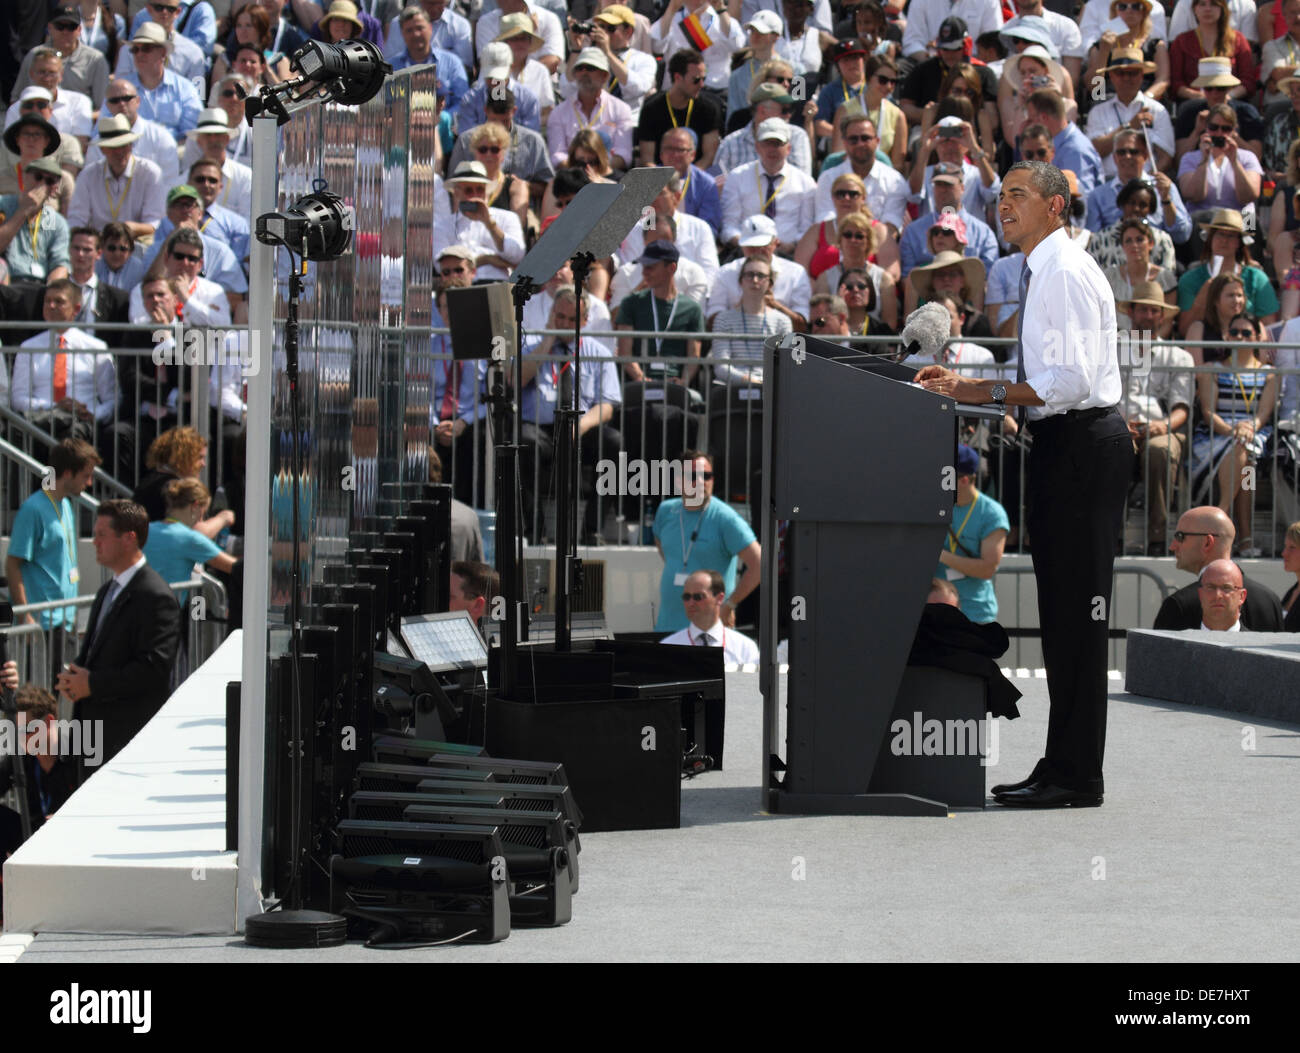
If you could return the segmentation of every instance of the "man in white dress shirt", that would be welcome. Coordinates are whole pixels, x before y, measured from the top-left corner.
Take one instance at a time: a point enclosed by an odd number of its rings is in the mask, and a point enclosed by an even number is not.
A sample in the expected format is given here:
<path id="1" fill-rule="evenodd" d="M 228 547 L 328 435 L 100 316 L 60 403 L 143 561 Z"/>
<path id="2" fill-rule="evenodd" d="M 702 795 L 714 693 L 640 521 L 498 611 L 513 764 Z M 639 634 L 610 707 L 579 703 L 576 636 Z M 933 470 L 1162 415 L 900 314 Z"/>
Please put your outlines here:
<path id="1" fill-rule="evenodd" d="M 231 312 L 226 293 L 219 284 L 201 276 L 204 264 L 205 245 L 200 233 L 192 227 L 184 226 L 173 231 L 159 252 L 163 259 L 164 274 L 179 306 L 181 320 L 188 325 L 225 327 L 231 325 Z M 142 296 L 142 286 L 137 286 L 131 293 L 129 312 L 132 322 L 147 323 L 149 319 Z"/>
<path id="2" fill-rule="evenodd" d="M 123 114 L 127 119 L 131 131 L 139 136 L 132 150 L 136 156 L 150 160 L 158 166 L 165 186 L 170 186 L 179 181 L 180 171 L 176 139 L 162 125 L 139 116 L 140 102 L 139 91 L 135 84 L 123 78 L 115 77 L 110 82 L 105 101 L 105 115 Z M 92 143 L 86 153 L 86 163 L 94 162 L 102 156 L 97 143 Z"/>
<path id="3" fill-rule="evenodd" d="M 96 444 L 96 428 L 109 426 L 118 398 L 117 379 L 114 363 L 105 343 L 76 328 L 44 330 L 21 344 L 26 351 L 15 355 L 11 392 L 11 407 L 39 426 L 51 431 L 57 439 L 72 437 Z M 47 284 L 43 304 L 43 319 L 52 323 L 75 321 L 81 306 L 81 291 L 70 279 L 62 278 Z"/>
<path id="4" fill-rule="evenodd" d="M 687 256 L 702 269 L 711 282 L 719 271 L 719 260 L 712 228 L 703 220 L 682 211 L 681 205 L 685 195 L 685 182 L 675 173 L 652 203 L 653 210 L 672 214 L 677 225 L 675 243 L 682 256 Z M 619 256 L 623 262 L 640 260 L 646 241 L 645 232 L 639 223 L 631 231 L 620 247 Z"/>
<path id="5" fill-rule="evenodd" d="M 694 572 L 688 577 L 683 588 L 683 606 L 690 623 L 687 627 L 664 638 L 661 643 L 682 646 L 712 646 L 723 648 L 724 662 L 739 664 L 756 664 L 759 660 L 759 648 L 755 642 L 735 629 L 723 626 L 721 611 L 726 594 L 723 576 L 716 570 Z"/>
<path id="6" fill-rule="evenodd" d="M 811 291 L 807 269 L 791 261 L 775 257 L 778 236 L 775 222 L 763 215 L 755 215 L 741 223 L 739 242 L 741 257 L 720 268 L 708 299 L 705 316 L 711 317 L 724 310 L 739 307 L 741 300 L 740 273 L 746 261 L 755 258 L 762 258 L 769 264 L 773 277 L 772 293 L 776 308 L 787 314 L 796 328 L 808 317 Z"/>
<path id="7" fill-rule="evenodd" d="M 569 33 L 570 57 L 567 66 L 567 77 L 561 78 L 560 91 L 566 99 L 577 92 L 572 78 L 577 55 L 589 46 L 602 52 L 610 67 L 605 90 L 627 104 L 632 111 L 634 123 L 639 115 L 642 101 L 655 90 L 656 63 L 652 54 L 630 46 L 637 29 L 636 15 L 626 5 L 614 4 L 592 16 L 593 31 L 590 35 Z"/>
<path id="8" fill-rule="evenodd" d="M 874 123 L 863 116 L 850 113 L 841 119 L 840 127 L 845 146 L 846 160 L 822 171 L 817 181 L 814 219 L 829 219 L 835 216 L 831 187 L 838 176 L 851 171 L 863 179 L 867 189 L 867 200 L 874 216 L 894 229 L 896 235 L 905 225 L 904 212 L 909 195 L 909 187 L 903 176 L 891 167 L 878 161 L 876 154 L 879 141 Z"/>
<path id="9" fill-rule="evenodd" d="M 1103 167 L 1108 178 L 1113 178 L 1117 171 L 1113 154 L 1115 135 L 1126 127 L 1146 136 L 1154 150 L 1157 168 L 1167 172 L 1171 166 L 1175 148 L 1175 135 L 1168 111 L 1160 102 L 1151 98 L 1140 90 L 1144 74 L 1154 72 L 1155 64 L 1145 60 L 1139 48 L 1123 48 L 1112 52 L 1110 65 L 1100 69 L 1100 73 L 1108 75 L 1114 88 L 1114 94 L 1109 100 L 1095 104 L 1087 116 L 1086 134 L 1103 160 Z"/>
<path id="10" fill-rule="evenodd" d="M 740 166 L 728 176 L 722 195 L 723 226 L 721 239 L 724 244 L 738 244 L 741 221 L 750 216 L 765 215 L 774 220 L 778 233 L 778 253 L 791 255 L 797 242 L 814 221 L 817 186 L 811 177 L 789 162 L 790 148 L 790 126 L 783 120 L 776 118 L 764 121 L 755 133 L 759 157 L 758 161 Z"/>
<path id="11" fill-rule="evenodd" d="M 1126 494 L 1132 478 L 1134 452 L 1127 426 L 1117 407 L 1124 391 L 1117 358 L 1116 308 L 1111 287 L 1095 261 L 1066 234 L 1063 224 L 1072 197 L 1066 176 L 1052 164 L 1036 161 L 1015 163 L 1004 178 L 998 209 L 1006 240 L 1027 254 L 1020 286 L 1020 345 L 1016 383 L 963 379 L 940 365 L 921 368 L 915 379 L 929 390 L 961 401 L 1028 407 L 1028 426 L 1034 440 L 1027 465 L 1027 524 L 1032 543 L 1043 651 L 1051 706 L 1045 755 L 1025 781 L 993 787 L 998 803 L 1019 807 L 1096 807 L 1104 801 L 1103 762 L 1106 723 L 1108 619 L 1115 553 Z"/>
<path id="12" fill-rule="evenodd" d="M 102 155 L 100 159 L 87 165 L 78 178 L 68 213 L 69 226 L 93 226 L 100 230 L 111 221 L 124 222 L 135 238 L 149 238 L 165 214 L 165 188 L 158 166 L 143 158 L 134 156 L 133 145 L 140 135 L 132 130 L 128 120 L 122 113 L 101 118 L 97 127 L 98 135 L 97 144 Z"/>
<path id="13" fill-rule="evenodd" d="M 484 166 L 478 161 L 464 161 L 456 167 L 453 177 L 446 180 L 445 184 L 452 196 L 452 227 L 450 234 L 452 243 L 470 247 L 481 253 L 476 262 L 478 279 L 506 280 L 511 270 L 523 259 L 525 252 L 523 232 L 517 215 L 509 210 L 489 207 L 486 201 L 487 188 L 490 182 Z"/>

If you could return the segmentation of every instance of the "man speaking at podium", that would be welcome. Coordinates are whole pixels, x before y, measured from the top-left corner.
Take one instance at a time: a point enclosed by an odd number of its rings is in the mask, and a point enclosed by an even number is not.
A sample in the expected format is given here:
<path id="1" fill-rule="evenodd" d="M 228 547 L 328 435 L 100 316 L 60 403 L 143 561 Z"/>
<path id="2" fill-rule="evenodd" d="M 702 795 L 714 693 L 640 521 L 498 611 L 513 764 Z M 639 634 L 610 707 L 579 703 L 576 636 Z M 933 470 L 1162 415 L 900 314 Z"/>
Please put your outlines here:
<path id="1" fill-rule="evenodd" d="M 1000 804 L 1023 807 L 1088 807 L 1102 804 L 1107 692 L 1106 648 L 1114 557 L 1126 490 L 1132 474 L 1133 446 L 1117 406 L 1123 390 L 1117 357 L 1114 295 L 1099 267 L 1064 231 L 1062 218 L 1070 203 L 1070 186 L 1059 168 L 1036 160 L 1014 164 L 1004 179 L 998 202 L 1005 238 L 1027 256 L 1020 283 L 1020 342 L 1016 383 L 1009 386 L 995 380 L 966 380 L 939 366 L 924 367 L 915 378 L 926 388 L 962 401 L 1026 407 L 1032 443 L 1027 470 L 1027 510 L 1050 704 L 1046 753 L 1025 781 L 992 788 Z"/>

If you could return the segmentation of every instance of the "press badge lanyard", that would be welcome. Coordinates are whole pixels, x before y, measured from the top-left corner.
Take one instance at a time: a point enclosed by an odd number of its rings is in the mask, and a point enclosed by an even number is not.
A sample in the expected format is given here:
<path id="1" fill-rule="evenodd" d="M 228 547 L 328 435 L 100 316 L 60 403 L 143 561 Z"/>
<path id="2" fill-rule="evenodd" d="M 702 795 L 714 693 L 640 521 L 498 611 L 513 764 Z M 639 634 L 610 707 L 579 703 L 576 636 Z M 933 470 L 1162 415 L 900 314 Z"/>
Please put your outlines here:
<path id="1" fill-rule="evenodd" d="M 69 575 L 70 582 L 74 584 L 79 581 L 79 571 L 75 565 L 76 561 L 75 546 L 69 535 L 67 527 L 64 523 L 62 510 L 59 504 L 48 490 L 43 490 L 45 494 L 55 509 L 57 518 L 64 535 L 64 539 L 70 562 Z"/>
<path id="2" fill-rule="evenodd" d="M 701 510 L 700 517 L 691 535 L 689 547 L 687 544 L 684 525 L 685 507 L 684 502 L 679 514 L 679 528 L 683 553 L 682 565 L 684 569 L 688 567 L 692 550 L 700 532 L 707 510 L 707 506 Z"/>
<path id="3" fill-rule="evenodd" d="M 955 554 L 959 541 L 980 498 L 980 494 L 977 492 L 960 526 L 954 535 L 950 529 L 951 539 L 948 544 L 950 551 Z"/>
<path id="4" fill-rule="evenodd" d="M 669 331 L 680 297 L 674 297 L 668 318 L 663 327 L 662 331 Z M 652 291 L 651 298 L 652 316 L 656 332 L 660 332 L 657 310 L 657 298 Z M 663 340 L 662 336 L 656 336 L 655 341 L 656 357 L 662 357 L 661 349 Z"/>

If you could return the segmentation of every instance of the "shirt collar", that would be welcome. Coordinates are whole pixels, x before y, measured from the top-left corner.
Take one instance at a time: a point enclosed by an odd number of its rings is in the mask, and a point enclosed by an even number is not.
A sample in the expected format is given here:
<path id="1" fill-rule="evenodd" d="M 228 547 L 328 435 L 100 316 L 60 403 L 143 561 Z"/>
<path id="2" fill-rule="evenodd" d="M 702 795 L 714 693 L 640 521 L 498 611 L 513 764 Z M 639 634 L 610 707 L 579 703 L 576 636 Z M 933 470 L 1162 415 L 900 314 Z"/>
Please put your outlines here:
<path id="1" fill-rule="evenodd" d="M 1061 227 L 1042 240 L 1029 255 L 1026 261 L 1031 273 L 1036 273 L 1056 256 L 1071 240 L 1065 228 Z"/>
<path id="2" fill-rule="evenodd" d="M 699 629 L 694 623 L 690 623 L 687 628 L 688 638 L 692 645 L 696 645 L 697 641 L 706 633 L 721 646 L 724 632 L 724 626 L 719 618 L 711 627 L 705 630 Z"/>
<path id="3" fill-rule="evenodd" d="M 1227 629 L 1220 631 L 1233 632 L 1242 632 L 1240 615 L 1235 623 Z M 1219 631 L 1217 630 L 1212 630 L 1202 620 L 1200 627 L 1201 630 L 1206 631 Z"/>
<path id="4" fill-rule="evenodd" d="M 119 586 L 119 591 L 124 590 L 133 578 L 146 563 L 146 559 L 142 551 L 136 563 L 114 576 Z"/>

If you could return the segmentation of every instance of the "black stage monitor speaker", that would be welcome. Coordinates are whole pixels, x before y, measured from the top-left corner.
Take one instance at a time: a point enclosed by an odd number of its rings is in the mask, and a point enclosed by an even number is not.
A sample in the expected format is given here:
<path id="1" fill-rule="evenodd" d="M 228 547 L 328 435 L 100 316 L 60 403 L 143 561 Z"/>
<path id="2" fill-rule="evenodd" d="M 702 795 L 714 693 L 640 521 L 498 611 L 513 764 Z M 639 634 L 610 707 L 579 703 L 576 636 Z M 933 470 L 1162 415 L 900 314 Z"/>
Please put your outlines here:
<path id="1" fill-rule="evenodd" d="M 456 359 L 480 359 L 492 357 L 493 337 L 504 337 L 503 354 L 513 354 L 516 332 L 513 301 L 510 284 L 503 282 L 447 289 L 448 324 L 451 332 L 453 354 Z"/>

